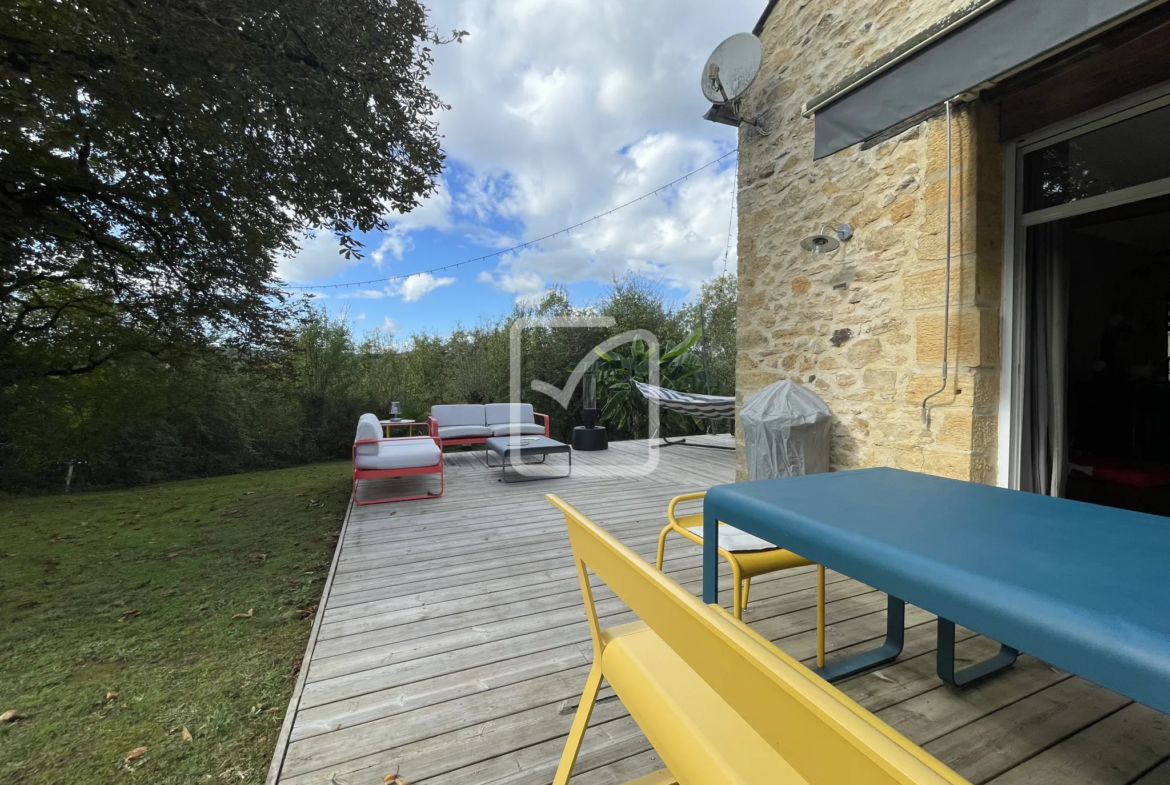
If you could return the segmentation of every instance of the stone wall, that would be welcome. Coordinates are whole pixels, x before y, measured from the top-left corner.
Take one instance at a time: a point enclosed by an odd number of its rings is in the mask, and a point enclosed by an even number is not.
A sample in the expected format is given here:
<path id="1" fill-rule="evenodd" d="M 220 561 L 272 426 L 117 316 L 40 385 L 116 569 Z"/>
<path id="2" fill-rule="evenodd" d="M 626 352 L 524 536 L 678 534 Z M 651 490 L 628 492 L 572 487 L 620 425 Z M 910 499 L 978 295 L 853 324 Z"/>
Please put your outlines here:
<path id="1" fill-rule="evenodd" d="M 745 98 L 744 116 L 763 116 L 767 137 L 746 126 L 740 132 L 738 361 L 737 396 L 742 399 L 776 380 L 788 378 L 814 388 L 836 413 L 833 467 L 893 466 L 983 482 L 994 482 L 997 426 L 1000 279 L 1002 267 L 1002 162 L 995 108 L 976 103 L 956 107 L 952 125 L 952 275 L 948 390 L 931 401 L 928 426 L 920 422 L 921 401 L 941 385 L 946 245 L 946 123 L 940 116 L 867 150 L 855 147 L 814 163 L 814 122 L 800 115 L 801 104 L 967 2 L 918 1 L 837 3 L 809 1 L 778 4 L 761 37 L 766 58 L 761 76 Z M 852 222 L 856 236 L 833 254 L 815 256 L 800 249 L 799 241 L 826 223 Z M 740 447 L 740 476 L 747 477 Z"/>

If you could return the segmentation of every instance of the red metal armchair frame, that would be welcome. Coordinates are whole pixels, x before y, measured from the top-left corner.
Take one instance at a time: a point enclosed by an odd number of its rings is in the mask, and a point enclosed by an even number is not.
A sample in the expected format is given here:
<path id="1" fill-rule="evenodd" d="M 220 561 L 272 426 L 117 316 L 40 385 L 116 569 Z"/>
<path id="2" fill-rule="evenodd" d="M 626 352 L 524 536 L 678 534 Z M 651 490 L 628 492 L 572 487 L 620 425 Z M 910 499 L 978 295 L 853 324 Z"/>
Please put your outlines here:
<path id="1" fill-rule="evenodd" d="M 432 498 L 437 498 L 443 494 L 444 480 L 442 449 L 443 445 L 436 435 L 360 440 L 354 442 L 352 455 L 353 477 L 353 496 L 355 504 L 362 505 Z M 383 442 L 394 442 L 425 439 L 433 441 L 440 447 L 440 459 L 435 466 L 378 470 L 358 469 L 356 461 L 358 444 L 375 444 Z M 363 501 L 359 500 L 357 489 L 359 480 L 397 478 L 436 473 L 440 475 L 440 487 L 438 493 L 428 492 L 420 494 L 397 497 L 392 497 Z M 434 434 L 436 426 L 434 419 L 428 417 L 428 433 Z"/>
<path id="2" fill-rule="evenodd" d="M 468 437 L 445 439 L 441 439 L 437 432 L 438 426 L 433 417 L 428 417 L 429 433 L 431 437 L 438 440 L 442 449 L 448 446 L 470 445 L 477 444 L 486 444 L 487 439 L 492 437 L 488 436 Z M 546 414 L 534 412 L 534 419 L 538 417 L 543 418 L 544 426 L 544 437 L 549 438 L 550 434 L 551 418 Z"/>

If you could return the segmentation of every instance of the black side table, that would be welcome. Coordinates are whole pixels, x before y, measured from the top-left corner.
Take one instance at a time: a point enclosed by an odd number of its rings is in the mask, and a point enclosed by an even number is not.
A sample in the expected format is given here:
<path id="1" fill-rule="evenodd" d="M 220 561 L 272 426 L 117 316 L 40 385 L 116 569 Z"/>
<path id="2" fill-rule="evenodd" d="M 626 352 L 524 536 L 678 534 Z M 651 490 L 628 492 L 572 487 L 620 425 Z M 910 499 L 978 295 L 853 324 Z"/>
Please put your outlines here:
<path id="1" fill-rule="evenodd" d="M 576 426 L 573 431 L 572 444 L 574 450 L 583 451 L 599 451 L 608 449 L 608 438 L 606 428 L 602 426 L 597 426 L 590 428 L 583 426 Z"/>

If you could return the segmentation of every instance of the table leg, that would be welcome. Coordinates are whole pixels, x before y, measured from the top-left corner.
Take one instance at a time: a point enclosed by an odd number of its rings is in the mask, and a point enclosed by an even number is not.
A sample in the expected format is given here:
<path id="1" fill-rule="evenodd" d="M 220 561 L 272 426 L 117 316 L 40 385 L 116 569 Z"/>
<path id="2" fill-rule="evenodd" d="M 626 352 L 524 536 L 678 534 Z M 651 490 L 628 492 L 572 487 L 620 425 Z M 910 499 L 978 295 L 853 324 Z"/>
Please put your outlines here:
<path id="1" fill-rule="evenodd" d="M 507 480 L 507 458 L 505 457 L 501 467 L 501 481 L 509 484 L 556 479 L 563 479 L 571 476 L 572 466 L 572 450 L 567 451 L 568 461 L 568 472 L 564 475 L 531 477 L 524 479 L 519 479 Z M 543 453 L 541 463 L 543 464 L 547 458 L 548 453 Z M 522 452 L 520 456 L 521 463 L 523 463 L 524 456 Z"/>
<path id="2" fill-rule="evenodd" d="M 718 545 L 718 521 L 715 515 L 708 511 L 705 502 L 703 516 L 703 601 L 707 604 L 719 604 L 717 549 Z"/>
<path id="3" fill-rule="evenodd" d="M 941 680 L 954 687 L 966 687 L 1001 670 L 1014 664 L 1020 652 L 1002 643 L 999 652 L 991 658 L 958 671 L 955 670 L 955 623 L 938 616 L 937 627 L 937 674 Z"/>
<path id="4" fill-rule="evenodd" d="M 888 594 L 887 611 L 887 630 L 885 640 L 881 646 L 869 651 L 813 669 L 813 671 L 826 680 L 832 682 L 873 668 L 894 660 L 901 653 L 904 643 L 904 628 L 905 602 Z"/>

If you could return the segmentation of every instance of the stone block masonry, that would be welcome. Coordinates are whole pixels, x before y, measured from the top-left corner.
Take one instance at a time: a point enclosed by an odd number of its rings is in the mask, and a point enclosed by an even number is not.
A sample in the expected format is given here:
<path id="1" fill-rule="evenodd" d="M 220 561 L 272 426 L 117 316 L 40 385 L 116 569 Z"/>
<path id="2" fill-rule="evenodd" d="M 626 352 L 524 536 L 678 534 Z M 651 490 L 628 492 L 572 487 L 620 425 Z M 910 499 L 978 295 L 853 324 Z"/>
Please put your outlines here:
<path id="1" fill-rule="evenodd" d="M 980 482 L 995 481 L 1000 342 L 999 317 L 1003 244 L 1002 159 L 995 108 L 978 103 L 956 106 L 952 129 L 952 266 L 948 390 L 933 399 L 926 428 L 919 417 L 922 399 L 939 388 L 941 382 L 946 252 L 946 126 L 939 116 L 869 149 L 856 148 L 813 162 L 814 121 L 801 116 L 802 103 L 967 3 L 918 0 L 846 2 L 803 1 L 777 5 L 763 32 L 764 63 L 761 75 L 745 99 L 745 116 L 762 116 L 770 134 L 761 137 L 749 126 L 740 130 L 739 273 L 737 395 L 740 400 L 779 379 L 792 379 L 817 391 L 835 412 L 832 464 L 837 469 L 892 466 Z M 834 254 L 815 256 L 800 249 L 799 241 L 824 223 L 852 222 L 856 235 Z M 740 436 L 739 477 L 747 478 Z"/>

